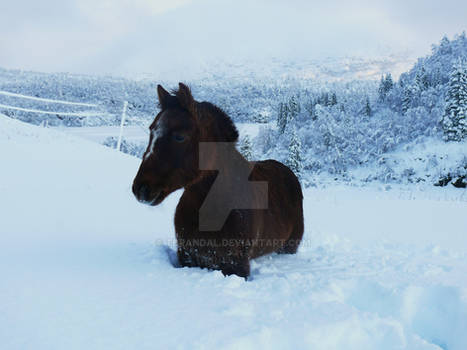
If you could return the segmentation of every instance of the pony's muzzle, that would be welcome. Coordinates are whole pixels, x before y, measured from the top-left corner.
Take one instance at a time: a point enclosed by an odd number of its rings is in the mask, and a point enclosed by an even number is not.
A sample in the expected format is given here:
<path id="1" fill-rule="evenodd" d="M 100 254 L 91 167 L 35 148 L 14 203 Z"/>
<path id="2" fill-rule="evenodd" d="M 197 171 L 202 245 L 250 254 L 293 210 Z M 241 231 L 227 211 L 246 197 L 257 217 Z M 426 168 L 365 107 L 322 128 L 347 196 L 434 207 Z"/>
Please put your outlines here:
<path id="1" fill-rule="evenodd" d="M 162 191 L 160 190 L 156 191 L 152 191 L 149 185 L 144 183 L 140 184 L 139 184 L 135 182 L 133 184 L 132 191 L 138 201 L 143 203 L 146 204 L 153 205 L 157 204 L 157 203 L 162 195 Z"/>

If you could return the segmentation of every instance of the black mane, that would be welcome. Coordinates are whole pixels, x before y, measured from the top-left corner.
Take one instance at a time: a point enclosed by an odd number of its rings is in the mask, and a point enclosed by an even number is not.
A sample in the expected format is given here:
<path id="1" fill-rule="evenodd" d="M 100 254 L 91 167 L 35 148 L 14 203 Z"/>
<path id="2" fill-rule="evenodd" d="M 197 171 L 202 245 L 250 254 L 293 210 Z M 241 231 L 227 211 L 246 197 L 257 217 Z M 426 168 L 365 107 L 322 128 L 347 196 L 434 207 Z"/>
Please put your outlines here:
<path id="1" fill-rule="evenodd" d="M 197 104 L 197 111 L 199 116 L 201 120 L 208 116 L 210 122 L 213 122 L 219 134 L 217 139 L 212 141 L 237 142 L 239 136 L 238 131 L 231 118 L 220 108 L 211 103 L 207 102 L 201 102 Z"/>
<path id="2" fill-rule="evenodd" d="M 178 90 L 172 90 L 170 95 L 166 96 L 164 102 L 164 109 L 175 108 L 181 108 L 196 116 L 201 125 L 200 126 L 205 132 L 206 141 L 217 142 L 237 142 L 239 136 L 238 131 L 232 120 L 222 109 L 211 103 L 207 102 L 198 102 L 192 99 L 190 94 L 189 103 L 185 95 L 186 91 Z M 159 109 L 163 109 L 159 102 Z"/>

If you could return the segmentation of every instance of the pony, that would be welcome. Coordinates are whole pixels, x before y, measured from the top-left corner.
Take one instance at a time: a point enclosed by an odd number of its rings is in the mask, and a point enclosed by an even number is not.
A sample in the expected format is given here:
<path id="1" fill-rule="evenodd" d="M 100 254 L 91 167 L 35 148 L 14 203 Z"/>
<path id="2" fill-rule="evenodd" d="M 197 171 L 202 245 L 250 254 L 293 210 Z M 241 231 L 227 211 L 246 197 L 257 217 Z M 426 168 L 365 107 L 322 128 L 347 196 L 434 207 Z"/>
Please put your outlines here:
<path id="1" fill-rule="evenodd" d="M 179 264 L 183 267 L 197 267 L 219 270 L 225 275 L 235 274 L 246 279 L 250 274 L 250 260 L 273 252 L 292 254 L 296 253 L 304 232 L 303 209 L 303 195 L 299 180 L 287 166 L 275 160 L 250 162 L 243 157 L 236 147 L 239 134 L 231 118 L 220 108 L 208 102 L 199 102 L 194 99 L 190 90 L 185 84 L 179 82 L 179 89 L 169 93 L 160 85 L 156 86 L 160 110 L 149 128 L 150 134 L 149 142 L 133 183 L 132 192 L 138 201 L 153 206 L 160 204 L 169 194 L 179 189 L 185 189 L 176 208 L 174 220 Z"/>

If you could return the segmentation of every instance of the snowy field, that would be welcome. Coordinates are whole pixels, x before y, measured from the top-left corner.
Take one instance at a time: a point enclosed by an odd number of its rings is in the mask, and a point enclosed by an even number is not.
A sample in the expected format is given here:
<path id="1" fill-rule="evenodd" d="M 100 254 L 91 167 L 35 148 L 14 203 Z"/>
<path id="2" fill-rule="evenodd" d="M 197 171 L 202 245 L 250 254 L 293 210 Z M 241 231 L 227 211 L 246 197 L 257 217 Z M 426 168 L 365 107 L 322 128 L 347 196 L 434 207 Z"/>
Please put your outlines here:
<path id="1" fill-rule="evenodd" d="M 140 161 L 99 145 L 58 131 L 36 127 L 0 115 L 0 243 L 2 250 L 0 257 L 0 349 L 256 349 L 467 349 L 467 190 L 429 187 L 331 187 L 305 190 L 305 240 L 296 256 L 264 256 L 253 262 L 251 278 L 247 281 L 235 276 L 225 277 L 218 271 L 174 267 L 174 234 L 172 220 L 179 193 L 175 193 L 159 207 L 151 208 L 138 204 L 131 194 L 130 187 Z"/>

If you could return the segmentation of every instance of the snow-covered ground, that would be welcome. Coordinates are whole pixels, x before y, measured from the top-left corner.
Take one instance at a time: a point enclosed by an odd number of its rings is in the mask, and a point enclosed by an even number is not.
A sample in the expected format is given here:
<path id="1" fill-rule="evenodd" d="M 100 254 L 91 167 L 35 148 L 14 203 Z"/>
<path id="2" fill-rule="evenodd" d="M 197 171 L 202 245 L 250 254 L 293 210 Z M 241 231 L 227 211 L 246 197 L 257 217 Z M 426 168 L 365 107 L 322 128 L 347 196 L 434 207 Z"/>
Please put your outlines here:
<path id="1" fill-rule="evenodd" d="M 381 180 L 391 182 L 398 182 L 407 184 L 412 183 L 418 183 L 435 184 L 442 178 L 449 174 L 455 177 L 463 175 L 467 175 L 467 140 L 460 142 L 445 142 L 435 137 L 427 137 L 399 146 L 396 150 L 384 154 L 376 161 L 369 164 L 370 165 L 355 168 L 349 171 L 349 175 L 356 180 L 365 182 L 375 180 Z"/>
<path id="2" fill-rule="evenodd" d="M 57 131 L 33 126 L 0 115 L 0 349 L 262 349 L 467 349 L 467 192 L 455 188 L 413 187 L 330 187 L 305 190 L 306 230 L 303 243 L 297 255 L 262 257 L 253 262 L 251 278 L 247 281 L 235 276 L 225 277 L 218 271 L 174 267 L 174 236 L 172 219 L 179 192 L 172 195 L 161 206 L 150 208 L 136 203 L 129 188 L 140 161 L 91 142 Z"/>

